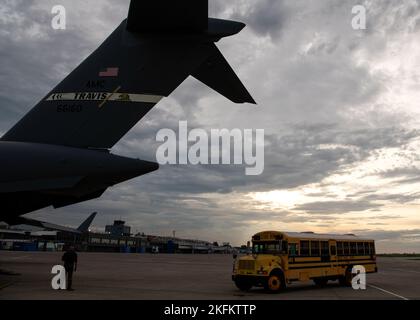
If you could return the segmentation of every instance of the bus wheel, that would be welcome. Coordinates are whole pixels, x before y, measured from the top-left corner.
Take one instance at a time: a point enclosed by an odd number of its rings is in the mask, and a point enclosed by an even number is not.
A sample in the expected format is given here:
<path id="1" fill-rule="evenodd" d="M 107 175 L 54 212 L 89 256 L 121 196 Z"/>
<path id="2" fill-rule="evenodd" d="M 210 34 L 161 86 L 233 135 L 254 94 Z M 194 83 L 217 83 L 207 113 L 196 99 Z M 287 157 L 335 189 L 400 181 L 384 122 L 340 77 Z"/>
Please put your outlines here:
<path id="1" fill-rule="evenodd" d="M 252 288 L 252 284 L 248 281 L 244 280 L 241 280 L 237 279 L 236 281 L 235 279 L 235 284 L 239 290 L 244 291 L 248 291 Z"/>
<path id="2" fill-rule="evenodd" d="M 344 276 L 342 276 L 339 278 L 339 282 L 341 286 L 343 286 L 350 287 L 352 283 L 352 267 L 348 267 L 346 271 Z"/>
<path id="3" fill-rule="evenodd" d="M 327 285 L 328 279 L 324 278 L 317 278 L 313 279 L 313 280 L 316 286 L 318 286 L 322 287 Z"/>
<path id="4" fill-rule="evenodd" d="M 282 275 L 278 273 L 273 273 L 275 274 L 271 274 L 268 279 L 265 288 L 266 290 L 272 293 L 276 293 L 278 292 L 285 287 L 284 279 Z"/>

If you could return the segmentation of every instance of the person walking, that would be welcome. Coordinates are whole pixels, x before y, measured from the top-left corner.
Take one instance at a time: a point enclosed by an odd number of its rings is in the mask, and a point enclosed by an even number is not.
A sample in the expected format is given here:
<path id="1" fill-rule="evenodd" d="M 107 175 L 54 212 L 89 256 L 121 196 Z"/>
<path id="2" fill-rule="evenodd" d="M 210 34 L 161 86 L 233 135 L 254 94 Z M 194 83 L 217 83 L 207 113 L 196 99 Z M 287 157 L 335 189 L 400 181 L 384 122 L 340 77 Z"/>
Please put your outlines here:
<path id="1" fill-rule="evenodd" d="M 72 287 L 72 282 L 73 272 L 76 272 L 78 259 L 74 246 L 70 246 L 63 255 L 62 258 L 63 263 L 64 261 L 64 266 L 66 273 L 66 282 L 67 286 L 66 288 L 69 292 L 74 290 Z"/>

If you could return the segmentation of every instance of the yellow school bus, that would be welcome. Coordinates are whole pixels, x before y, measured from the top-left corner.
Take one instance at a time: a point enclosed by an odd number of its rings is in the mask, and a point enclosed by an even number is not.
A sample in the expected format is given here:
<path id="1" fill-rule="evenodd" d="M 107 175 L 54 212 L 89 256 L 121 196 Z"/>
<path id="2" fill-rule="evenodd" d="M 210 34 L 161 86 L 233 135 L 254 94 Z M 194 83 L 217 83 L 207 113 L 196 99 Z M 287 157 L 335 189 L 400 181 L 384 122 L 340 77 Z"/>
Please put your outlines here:
<path id="1" fill-rule="evenodd" d="M 313 280 L 317 286 L 326 285 L 329 280 L 338 280 L 342 286 L 351 286 L 353 266 L 360 265 L 364 267 L 367 273 L 377 272 L 376 257 L 374 240 L 361 238 L 351 234 L 342 235 L 326 234 L 316 234 L 312 232 L 289 232 L 267 231 L 255 234 L 252 238 L 252 254 L 236 258 L 234 263 L 232 279 L 240 290 L 246 291 L 255 286 L 262 287 L 271 292 L 278 292 L 294 281 L 304 281 Z"/>

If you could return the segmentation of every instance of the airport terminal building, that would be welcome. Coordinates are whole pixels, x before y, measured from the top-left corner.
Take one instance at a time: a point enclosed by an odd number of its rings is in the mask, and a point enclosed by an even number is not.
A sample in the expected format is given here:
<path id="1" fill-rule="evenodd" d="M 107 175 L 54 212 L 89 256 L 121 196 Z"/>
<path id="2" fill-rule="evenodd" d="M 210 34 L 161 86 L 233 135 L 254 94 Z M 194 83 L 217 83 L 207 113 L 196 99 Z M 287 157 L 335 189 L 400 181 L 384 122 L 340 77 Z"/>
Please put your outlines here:
<path id="1" fill-rule="evenodd" d="M 184 239 L 172 237 L 147 235 L 143 234 L 132 235 L 130 226 L 125 225 L 125 221 L 117 220 L 111 225 L 106 225 L 104 233 L 96 232 L 87 232 L 78 234 L 64 231 L 29 231 L 10 229 L 4 226 L 0 228 L 0 250 L 37 251 L 62 251 L 66 245 L 74 245 L 78 251 L 87 252 L 112 252 L 135 253 L 189 253 L 194 254 L 201 253 L 205 254 L 212 253 L 232 253 L 232 248 L 227 242 L 220 246 L 216 244 L 201 240 Z"/>

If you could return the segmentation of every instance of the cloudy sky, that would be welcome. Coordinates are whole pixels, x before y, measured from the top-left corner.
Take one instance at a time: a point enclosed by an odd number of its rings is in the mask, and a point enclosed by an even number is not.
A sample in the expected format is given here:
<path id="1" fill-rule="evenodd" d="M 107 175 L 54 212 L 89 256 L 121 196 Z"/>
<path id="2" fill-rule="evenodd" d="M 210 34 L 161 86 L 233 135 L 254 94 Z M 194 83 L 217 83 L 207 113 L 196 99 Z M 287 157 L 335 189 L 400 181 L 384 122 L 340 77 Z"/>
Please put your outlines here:
<path id="1" fill-rule="evenodd" d="M 354 233 L 375 238 L 380 252 L 420 252 L 420 1 L 416 0 L 346 0 L 230 0 L 210 0 L 210 15 L 244 22 L 248 26 L 238 36 L 222 40 L 218 45 L 259 105 L 235 105 L 191 77 L 154 109 L 113 149 L 113 153 L 154 161 L 157 148 L 156 134 L 160 128 L 177 128 L 179 120 L 186 120 L 193 128 L 265 129 L 265 170 L 261 176 L 245 176 L 243 166 L 162 166 L 159 171 L 111 188 L 99 199 L 59 210 L 43 209 L 29 216 L 76 227 L 92 210 L 100 213 L 93 225 L 99 229 L 116 218 L 122 218 L 138 232 L 168 235 L 175 229 L 177 236 L 238 244 L 245 243 L 253 233 L 268 229 L 299 231 Z M 126 17 L 129 1 L 3 0 L 0 5 L 0 133 L 4 133 L 97 47 Z M 51 29 L 51 8 L 58 3 L 67 9 L 67 30 Z M 352 30 L 352 6 L 363 3 L 367 11 L 367 30 Z"/>

